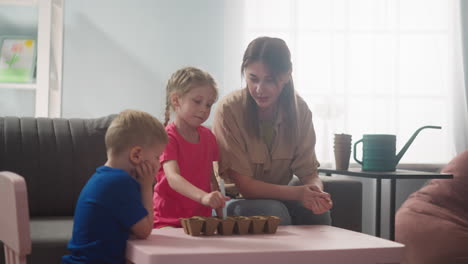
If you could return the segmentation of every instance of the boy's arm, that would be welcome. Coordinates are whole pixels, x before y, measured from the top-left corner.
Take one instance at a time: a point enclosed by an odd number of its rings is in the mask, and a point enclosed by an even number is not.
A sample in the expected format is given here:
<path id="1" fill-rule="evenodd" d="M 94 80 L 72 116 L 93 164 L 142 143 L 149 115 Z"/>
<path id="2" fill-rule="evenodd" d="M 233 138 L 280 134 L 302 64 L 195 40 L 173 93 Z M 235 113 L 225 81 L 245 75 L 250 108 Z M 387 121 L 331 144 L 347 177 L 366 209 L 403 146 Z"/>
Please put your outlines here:
<path id="1" fill-rule="evenodd" d="M 153 190 L 152 185 L 154 178 L 155 170 L 149 163 L 145 161 L 136 167 L 136 178 L 139 182 L 141 187 L 141 193 L 143 206 L 144 206 L 148 213 L 145 217 L 141 219 L 131 227 L 131 232 L 139 239 L 145 239 L 150 235 L 153 228 Z"/>
<path id="2" fill-rule="evenodd" d="M 177 161 L 171 160 L 167 161 L 163 164 L 163 168 L 169 184 L 172 189 L 185 196 L 193 200 L 206 206 L 209 206 L 213 208 L 219 208 L 224 206 L 227 198 L 222 195 L 219 191 L 208 193 L 198 188 L 192 184 L 180 175 L 180 170 Z"/>

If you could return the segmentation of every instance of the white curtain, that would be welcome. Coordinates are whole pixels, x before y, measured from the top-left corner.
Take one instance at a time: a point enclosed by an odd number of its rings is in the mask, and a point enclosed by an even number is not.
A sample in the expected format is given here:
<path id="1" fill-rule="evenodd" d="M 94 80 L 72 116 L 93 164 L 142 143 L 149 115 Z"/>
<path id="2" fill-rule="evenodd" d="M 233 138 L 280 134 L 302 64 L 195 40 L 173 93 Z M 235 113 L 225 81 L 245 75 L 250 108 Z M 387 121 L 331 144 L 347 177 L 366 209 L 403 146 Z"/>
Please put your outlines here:
<path id="1" fill-rule="evenodd" d="M 461 15 L 463 10 L 460 1 L 454 2 L 455 7 L 453 10 L 453 22 L 454 26 L 453 31 L 453 36 L 454 40 L 453 45 L 453 51 L 452 55 L 454 61 L 452 98 L 453 108 L 453 132 L 455 149 L 457 153 L 463 152 L 464 150 L 468 149 L 468 102 L 467 89 L 464 77 L 464 73 L 466 70 L 463 65 L 462 31 L 465 35 L 465 39 L 468 39 L 466 35 L 468 32 L 468 25 L 462 26 L 462 20 Z M 465 49 L 464 57 L 468 56 L 468 49 Z M 465 18 L 465 24 L 468 20 Z M 464 43 L 464 45 L 468 45 L 468 43 Z"/>
<path id="2" fill-rule="evenodd" d="M 259 36 L 273 36 L 283 38 L 291 49 L 293 60 L 293 75 L 297 91 L 304 97 L 312 110 L 317 136 L 316 152 L 323 165 L 332 164 L 333 156 L 333 133 L 351 133 L 355 142 L 365 134 L 397 134 L 397 152 L 417 128 L 426 125 L 441 125 L 443 130 L 423 130 L 403 157 L 402 163 L 446 163 L 455 153 L 467 147 L 468 123 L 465 96 L 461 46 L 460 9 L 459 0 L 246 0 L 242 1 L 226 1 L 225 41 L 227 50 L 225 60 L 225 80 L 224 87 L 228 90 L 240 88 L 240 65 L 243 51 L 251 40 Z"/>

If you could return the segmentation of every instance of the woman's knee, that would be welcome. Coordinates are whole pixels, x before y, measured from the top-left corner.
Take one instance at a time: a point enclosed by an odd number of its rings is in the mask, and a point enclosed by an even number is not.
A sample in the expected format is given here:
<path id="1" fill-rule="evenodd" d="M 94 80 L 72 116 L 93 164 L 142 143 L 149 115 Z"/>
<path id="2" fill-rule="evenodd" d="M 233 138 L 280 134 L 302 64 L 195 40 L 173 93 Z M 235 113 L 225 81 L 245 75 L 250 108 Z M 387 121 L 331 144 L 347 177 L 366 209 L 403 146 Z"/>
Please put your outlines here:
<path id="1" fill-rule="evenodd" d="M 297 201 L 284 201 L 285 206 L 287 207 L 290 213 L 293 225 L 331 225 L 332 219 L 331 221 L 331 217 L 330 210 L 322 214 L 314 214 L 311 210 L 304 207 L 301 202 Z"/>
<path id="2" fill-rule="evenodd" d="M 229 201 L 227 205 L 227 214 L 231 216 L 243 216 L 266 215 L 277 216 L 281 218 L 281 225 L 291 225 L 291 218 L 288 211 L 287 207 L 280 201 L 275 200 L 259 199 L 252 200 L 246 199 L 234 199 L 236 200 Z"/>

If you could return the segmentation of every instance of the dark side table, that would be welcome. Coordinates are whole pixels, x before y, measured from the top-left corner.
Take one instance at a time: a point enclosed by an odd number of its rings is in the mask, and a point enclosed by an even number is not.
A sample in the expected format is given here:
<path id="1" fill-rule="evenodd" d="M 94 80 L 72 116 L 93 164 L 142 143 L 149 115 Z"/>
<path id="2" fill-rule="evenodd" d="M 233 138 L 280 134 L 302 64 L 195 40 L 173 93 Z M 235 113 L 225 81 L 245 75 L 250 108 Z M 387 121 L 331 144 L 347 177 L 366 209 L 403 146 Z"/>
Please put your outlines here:
<path id="1" fill-rule="evenodd" d="M 351 168 L 348 170 L 321 169 L 317 169 L 319 173 L 323 173 L 328 176 L 334 175 L 342 175 L 356 177 L 369 178 L 376 179 L 376 214 L 375 219 L 376 223 L 375 232 L 376 236 L 381 237 L 381 197 L 382 179 L 390 179 L 390 239 L 395 241 L 395 223 L 396 179 L 449 179 L 454 178 L 452 174 L 437 173 L 406 170 L 398 170 L 390 172 L 366 171 L 362 171 L 361 168 Z"/>

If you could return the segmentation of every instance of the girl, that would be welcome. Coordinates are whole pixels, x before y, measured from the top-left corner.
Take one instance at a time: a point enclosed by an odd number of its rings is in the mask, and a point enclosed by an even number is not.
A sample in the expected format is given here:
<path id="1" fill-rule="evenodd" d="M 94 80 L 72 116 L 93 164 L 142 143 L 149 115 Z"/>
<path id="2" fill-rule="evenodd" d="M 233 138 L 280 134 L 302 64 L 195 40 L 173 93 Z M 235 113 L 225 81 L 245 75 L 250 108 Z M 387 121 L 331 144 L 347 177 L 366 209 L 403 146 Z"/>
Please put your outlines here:
<path id="1" fill-rule="evenodd" d="M 154 227 L 159 228 L 168 226 L 175 227 L 181 227 L 179 218 L 198 216 L 211 216 L 212 208 L 217 209 L 217 215 L 221 216 L 221 209 L 229 199 L 220 193 L 213 171 L 213 162 L 218 160 L 218 148 L 215 137 L 208 128 L 200 125 L 208 119 L 213 104 L 216 100 L 218 95 L 216 84 L 213 78 L 208 73 L 196 68 L 188 67 L 176 71 L 168 81 L 166 89 L 166 102 L 165 121 L 166 131 L 169 138 L 169 142 L 160 158 L 162 166 L 156 176 L 157 180 L 154 190 Z M 169 124 L 171 109 L 176 114 L 173 122 Z"/>

